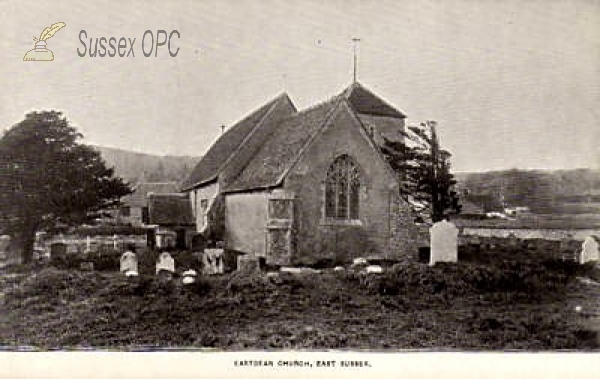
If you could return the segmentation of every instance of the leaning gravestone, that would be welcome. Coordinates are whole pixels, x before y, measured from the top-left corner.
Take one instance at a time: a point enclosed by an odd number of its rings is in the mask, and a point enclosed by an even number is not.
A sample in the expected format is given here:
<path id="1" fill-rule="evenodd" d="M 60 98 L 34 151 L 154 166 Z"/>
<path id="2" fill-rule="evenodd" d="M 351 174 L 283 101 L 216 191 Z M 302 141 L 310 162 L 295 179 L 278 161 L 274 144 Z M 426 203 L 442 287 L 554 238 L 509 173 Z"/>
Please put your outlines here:
<path id="1" fill-rule="evenodd" d="M 597 241 L 592 237 L 588 236 L 583 243 L 579 261 L 580 264 L 584 264 L 591 261 L 598 261 L 600 257 L 599 249 L 599 245 Z"/>
<path id="2" fill-rule="evenodd" d="M 431 246 L 430 255 L 430 265 L 433 265 L 438 262 L 457 262 L 458 258 L 457 248 L 458 232 L 458 228 L 453 224 L 445 220 L 443 220 L 433 225 L 430 229 L 430 242 Z"/>
<path id="3" fill-rule="evenodd" d="M 156 274 L 159 274 L 162 270 L 170 272 L 171 274 L 175 273 L 175 261 L 169 253 L 165 252 L 161 253 L 156 264 Z"/>
<path id="4" fill-rule="evenodd" d="M 137 257 L 134 252 L 128 251 L 124 253 L 123 253 L 120 259 L 120 272 L 124 272 L 126 273 L 130 271 L 138 272 L 138 266 Z"/>
<path id="5" fill-rule="evenodd" d="M 224 274 L 224 264 L 223 259 L 224 249 L 205 249 L 203 256 L 203 264 L 205 272 L 210 275 L 215 274 Z"/>

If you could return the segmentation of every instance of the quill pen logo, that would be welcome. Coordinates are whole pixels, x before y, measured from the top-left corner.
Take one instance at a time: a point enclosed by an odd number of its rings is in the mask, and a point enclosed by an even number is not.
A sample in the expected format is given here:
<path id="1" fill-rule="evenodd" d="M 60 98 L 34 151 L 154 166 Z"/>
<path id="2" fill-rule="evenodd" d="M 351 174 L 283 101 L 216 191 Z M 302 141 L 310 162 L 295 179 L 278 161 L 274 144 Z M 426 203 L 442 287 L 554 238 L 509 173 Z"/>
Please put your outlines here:
<path id="1" fill-rule="evenodd" d="M 54 57 L 53 52 L 47 48 L 47 40 L 53 36 L 59 30 L 67 25 L 63 22 L 58 22 L 44 29 L 39 38 L 35 37 L 34 38 L 35 43 L 34 48 L 26 53 L 22 61 L 53 61 Z"/>

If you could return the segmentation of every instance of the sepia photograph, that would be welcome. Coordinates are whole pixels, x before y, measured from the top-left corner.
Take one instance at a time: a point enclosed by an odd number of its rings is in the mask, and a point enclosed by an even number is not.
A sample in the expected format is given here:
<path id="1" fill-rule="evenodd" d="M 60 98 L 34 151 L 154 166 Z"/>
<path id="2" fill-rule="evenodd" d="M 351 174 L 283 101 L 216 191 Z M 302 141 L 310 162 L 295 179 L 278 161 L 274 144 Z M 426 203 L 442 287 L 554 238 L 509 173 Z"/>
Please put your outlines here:
<path id="1" fill-rule="evenodd" d="M 63 365 L 79 367 L 70 372 L 121 378 L 129 370 L 145 377 L 168 375 L 153 368 L 160 362 L 193 377 L 228 374 L 250 376 L 372 376 L 405 372 L 410 377 L 462 377 L 481 364 L 476 357 L 494 357 L 489 367 L 514 375 L 525 373 L 509 362 L 532 355 L 537 374 L 546 378 L 578 373 L 593 376 L 600 354 L 600 2 L 595 0 L 398 0 L 323 0 L 29 1 L 0 0 L 0 15 L 5 28 L 0 44 L 0 352 L 4 378 L 28 377 L 23 370 L 44 370 L 39 375 L 61 374 Z M 553 363 L 562 362 L 548 374 L 540 372 Z"/>

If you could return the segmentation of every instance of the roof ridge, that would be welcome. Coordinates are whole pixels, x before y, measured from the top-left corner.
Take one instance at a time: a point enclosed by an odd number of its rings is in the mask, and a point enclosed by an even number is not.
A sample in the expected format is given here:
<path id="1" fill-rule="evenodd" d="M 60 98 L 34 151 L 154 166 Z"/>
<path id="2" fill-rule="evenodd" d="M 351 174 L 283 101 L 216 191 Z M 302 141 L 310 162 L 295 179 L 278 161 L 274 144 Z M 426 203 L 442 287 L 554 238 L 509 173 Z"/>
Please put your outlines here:
<path id="1" fill-rule="evenodd" d="M 258 121 L 256 121 L 251 130 L 233 150 L 223 162 L 216 170 L 216 173 L 209 178 L 204 180 L 192 182 L 188 182 L 189 179 L 186 179 L 181 186 L 181 191 L 188 191 L 200 185 L 214 180 L 218 180 L 219 176 L 222 171 L 240 149 L 241 146 L 246 142 L 256 129 L 256 128 L 260 126 L 275 107 L 281 102 L 287 100 L 295 110 L 296 108 L 288 94 L 284 91 L 274 98 L 248 114 L 244 117 L 236 122 L 224 133 L 213 144 L 211 148 L 222 138 L 235 129 L 235 127 L 241 124 L 249 119 L 253 116 L 260 113 L 261 110 L 266 109 Z M 196 167 L 202 163 L 202 159 L 197 163 Z M 203 160 L 208 154 L 208 153 L 203 156 Z M 193 172 L 189 175 L 193 175 Z"/>
<path id="2" fill-rule="evenodd" d="M 323 101 L 306 108 L 299 111 L 298 111 L 292 115 L 291 115 L 285 118 L 288 119 L 304 115 L 309 112 L 321 107 L 342 99 L 341 94 L 337 94 Z"/>
<path id="3" fill-rule="evenodd" d="M 349 105 L 359 113 L 364 113 L 357 109 L 358 106 L 351 101 L 350 98 L 355 91 L 359 89 L 365 92 L 370 96 L 381 103 L 395 113 L 401 118 L 406 118 L 406 115 L 401 111 L 385 99 L 357 81 L 358 82 L 354 82 L 343 91 L 342 94 L 345 99 L 349 101 Z"/>

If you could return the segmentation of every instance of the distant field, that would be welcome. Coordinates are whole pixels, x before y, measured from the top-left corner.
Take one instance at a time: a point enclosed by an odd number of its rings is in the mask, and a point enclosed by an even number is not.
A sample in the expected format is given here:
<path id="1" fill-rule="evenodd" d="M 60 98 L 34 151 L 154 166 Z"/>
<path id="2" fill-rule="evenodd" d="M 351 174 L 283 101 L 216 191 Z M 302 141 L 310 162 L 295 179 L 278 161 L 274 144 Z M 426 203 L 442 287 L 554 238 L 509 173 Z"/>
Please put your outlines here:
<path id="1" fill-rule="evenodd" d="M 595 229 L 600 228 L 600 213 L 588 213 L 584 214 L 531 214 L 521 215 L 516 219 L 512 220 L 496 219 L 473 220 L 467 219 L 457 219 L 452 221 L 459 227 L 485 228 L 512 229 Z"/>

